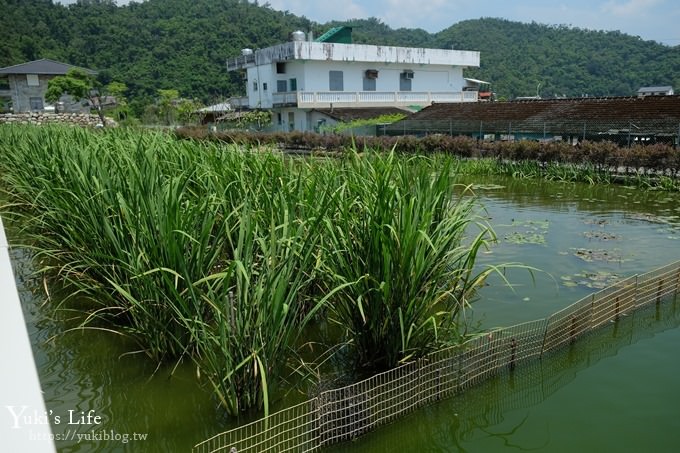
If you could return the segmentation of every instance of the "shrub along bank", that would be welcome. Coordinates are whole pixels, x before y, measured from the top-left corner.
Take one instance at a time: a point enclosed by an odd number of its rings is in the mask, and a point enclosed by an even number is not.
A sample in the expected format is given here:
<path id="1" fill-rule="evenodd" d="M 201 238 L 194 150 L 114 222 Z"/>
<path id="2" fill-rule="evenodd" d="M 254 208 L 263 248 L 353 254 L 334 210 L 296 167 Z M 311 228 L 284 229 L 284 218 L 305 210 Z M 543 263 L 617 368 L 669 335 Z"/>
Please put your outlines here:
<path id="1" fill-rule="evenodd" d="M 342 153 L 355 147 L 409 154 L 431 154 L 442 153 L 464 158 L 488 158 L 506 162 L 534 162 L 554 171 L 550 164 L 571 165 L 583 167 L 590 173 L 598 172 L 607 174 L 605 178 L 597 177 L 596 181 L 613 180 L 612 175 L 663 176 L 677 179 L 680 175 L 680 149 L 665 144 L 645 145 L 635 145 L 629 148 L 622 148 L 610 142 L 582 142 L 575 146 L 564 142 L 551 142 L 545 143 L 533 141 L 495 142 L 486 142 L 467 137 L 436 134 L 422 137 L 408 136 L 355 137 L 339 135 L 326 135 L 299 132 L 283 133 L 264 133 L 234 132 L 212 133 L 203 128 L 183 128 L 175 132 L 177 137 L 185 139 L 191 138 L 241 144 L 245 146 L 272 146 L 287 150 L 307 150 L 313 152 L 327 152 Z M 657 186 L 656 181 L 645 181 L 646 185 Z M 591 176 L 581 178 L 587 181 Z M 663 180 L 660 185 L 668 185 Z"/>

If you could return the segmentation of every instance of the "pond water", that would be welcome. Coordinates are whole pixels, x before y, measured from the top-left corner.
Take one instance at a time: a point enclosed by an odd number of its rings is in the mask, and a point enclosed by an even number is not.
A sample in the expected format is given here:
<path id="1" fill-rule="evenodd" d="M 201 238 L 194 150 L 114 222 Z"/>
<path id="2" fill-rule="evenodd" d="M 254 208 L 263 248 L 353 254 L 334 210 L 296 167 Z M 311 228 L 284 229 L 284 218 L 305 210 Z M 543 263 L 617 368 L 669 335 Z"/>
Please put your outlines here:
<path id="1" fill-rule="evenodd" d="M 492 451 L 507 448 L 547 451 L 666 451 L 680 441 L 680 387 L 676 384 L 680 366 L 675 347 L 680 342 L 680 309 L 677 302 L 663 305 L 660 312 L 637 314 L 589 341 L 578 342 L 572 349 L 509 376 L 502 376 L 443 403 L 415 412 L 409 417 L 339 449 L 355 451 Z M 471 323 L 483 328 L 505 326 L 545 317 L 616 279 L 648 271 L 680 258 L 680 195 L 615 186 L 603 187 L 533 181 L 478 177 L 460 181 L 473 184 L 485 208 L 485 215 L 500 241 L 479 258 L 479 265 L 518 262 L 539 269 L 532 274 L 516 268 L 505 273 L 514 286 L 508 289 L 499 277 L 492 277 L 467 315 Z M 235 422 L 221 417 L 208 391 L 197 387 L 193 367 L 169 365 L 158 370 L 147 358 L 128 353 L 133 347 L 120 337 L 104 331 L 62 333 L 71 323 L 66 312 L 53 317 L 42 307 L 41 283 L 30 279 L 30 260 L 22 249 L 12 249 L 14 266 L 47 406 L 51 412 L 54 433 L 64 435 L 75 430 L 64 423 L 70 413 L 87 415 L 92 410 L 102 423 L 77 426 L 76 432 L 95 437 L 57 441 L 58 451 L 188 451 L 195 443 L 234 426 Z M 54 416 L 60 416 L 61 424 L 54 423 Z"/>
<path id="2" fill-rule="evenodd" d="M 555 355 L 493 379 L 447 401 L 417 411 L 407 417 L 356 440 L 332 449 L 339 452 L 371 452 L 406 451 L 448 452 L 535 451 L 545 452 L 676 451 L 680 442 L 680 362 L 676 351 L 680 340 L 680 296 L 669 302 L 635 314 Z M 680 197 L 676 194 L 643 191 L 615 186 L 603 187 L 533 181 L 520 181 L 495 177 L 461 181 L 476 186 L 499 242 L 479 259 L 480 264 L 518 262 L 542 270 L 531 275 L 525 270 L 514 269 L 505 275 L 514 286 L 510 290 L 499 277 L 490 279 L 467 317 L 482 328 L 503 327 L 546 317 L 620 278 L 643 273 L 680 259 Z"/>

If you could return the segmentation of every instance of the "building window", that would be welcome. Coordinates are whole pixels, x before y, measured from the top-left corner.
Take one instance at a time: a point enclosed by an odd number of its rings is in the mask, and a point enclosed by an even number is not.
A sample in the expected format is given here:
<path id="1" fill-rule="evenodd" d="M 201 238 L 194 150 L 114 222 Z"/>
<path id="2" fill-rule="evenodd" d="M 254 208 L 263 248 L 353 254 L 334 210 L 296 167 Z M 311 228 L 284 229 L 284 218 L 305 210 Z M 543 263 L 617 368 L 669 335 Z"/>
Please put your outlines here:
<path id="1" fill-rule="evenodd" d="M 9 82 L 9 78 L 6 76 L 0 76 L 0 90 L 8 90 L 10 89 Z"/>
<path id="2" fill-rule="evenodd" d="M 343 71 L 329 71 L 329 91 L 344 91 L 343 75 Z"/>
<path id="3" fill-rule="evenodd" d="M 268 87 L 268 86 L 267 82 L 264 82 L 263 85 L 263 91 L 267 91 Z"/>
<path id="4" fill-rule="evenodd" d="M 291 132 L 295 130 L 295 116 L 294 112 L 290 111 L 292 112 L 288 112 L 288 128 Z"/>
<path id="5" fill-rule="evenodd" d="M 411 91 L 412 89 L 412 78 L 404 77 L 406 76 L 403 75 L 407 73 L 402 73 L 400 77 L 400 91 Z"/>
<path id="6" fill-rule="evenodd" d="M 374 78 L 368 78 L 364 77 L 363 82 L 363 91 L 376 91 L 376 79 Z"/>
<path id="7" fill-rule="evenodd" d="M 253 91 L 258 91 L 258 85 L 257 81 L 254 81 L 253 84 Z"/>
<path id="8" fill-rule="evenodd" d="M 7 97 L 0 97 L 0 112 L 4 112 L 11 111 L 12 107 L 12 102 L 11 98 Z"/>
<path id="9" fill-rule="evenodd" d="M 290 91 L 297 91 L 297 82 L 296 78 L 291 78 L 290 81 Z"/>
<path id="10" fill-rule="evenodd" d="M 41 97 L 30 97 L 29 99 L 31 111 L 41 111 L 44 109 L 43 100 Z"/>
<path id="11" fill-rule="evenodd" d="M 277 80 L 277 92 L 286 92 L 287 90 L 287 84 L 286 80 Z"/>
<path id="12" fill-rule="evenodd" d="M 279 74 L 285 74 L 286 72 L 286 63 L 284 62 L 277 62 L 276 65 L 276 73 Z"/>
<path id="13" fill-rule="evenodd" d="M 27 79 L 27 85 L 30 86 L 39 86 L 39 76 L 36 74 L 28 74 L 26 75 Z"/>
<path id="14" fill-rule="evenodd" d="M 281 112 L 278 112 L 277 115 L 277 123 L 278 125 L 282 125 L 283 123 L 282 116 Z"/>

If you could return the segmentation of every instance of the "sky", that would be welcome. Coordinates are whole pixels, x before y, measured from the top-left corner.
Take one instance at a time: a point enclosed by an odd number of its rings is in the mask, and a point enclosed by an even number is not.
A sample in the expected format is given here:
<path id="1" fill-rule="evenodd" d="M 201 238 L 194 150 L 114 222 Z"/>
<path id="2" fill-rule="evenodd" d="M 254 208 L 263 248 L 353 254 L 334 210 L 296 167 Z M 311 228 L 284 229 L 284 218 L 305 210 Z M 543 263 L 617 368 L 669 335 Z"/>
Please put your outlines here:
<path id="1" fill-rule="evenodd" d="M 587 29 L 612 31 L 616 30 L 647 40 L 652 40 L 672 46 L 680 45 L 680 0 L 568 0 L 559 1 L 545 0 L 358 0 L 322 1 L 299 0 L 260 0 L 259 4 L 268 4 L 275 10 L 287 11 L 320 23 L 336 20 L 375 17 L 393 28 L 422 28 L 433 34 L 462 20 L 491 17 L 523 22 L 534 22 L 550 25 L 564 25 Z M 63 4 L 73 3 L 77 0 L 56 0 Z M 130 0 L 116 0 L 119 5 L 127 4 Z"/>

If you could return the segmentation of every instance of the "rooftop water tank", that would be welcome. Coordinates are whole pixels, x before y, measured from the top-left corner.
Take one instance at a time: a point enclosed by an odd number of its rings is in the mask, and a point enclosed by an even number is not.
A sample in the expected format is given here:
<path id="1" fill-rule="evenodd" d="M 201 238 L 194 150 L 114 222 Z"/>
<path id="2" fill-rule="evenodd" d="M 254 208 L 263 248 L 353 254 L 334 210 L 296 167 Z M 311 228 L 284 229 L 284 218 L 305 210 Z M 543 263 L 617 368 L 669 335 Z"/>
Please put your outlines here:
<path id="1" fill-rule="evenodd" d="M 249 48 L 245 48 L 241 50 L 242 57 L 243 56 L 251 55 L 253 54 L 253 50 Z"/>
<path id="2" fill-rule="evenodd" d="M 305 41 L 306 36 L 304 32 L 299 30 L 298 30 L 296 31 L 295 31 L 291 34 L 292 40 L 293 41 Z"/>

